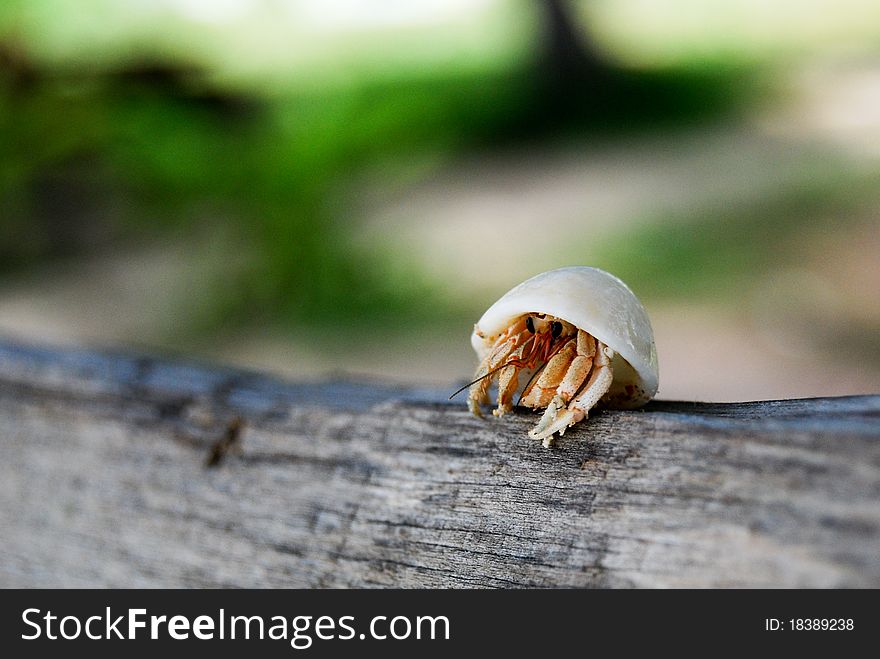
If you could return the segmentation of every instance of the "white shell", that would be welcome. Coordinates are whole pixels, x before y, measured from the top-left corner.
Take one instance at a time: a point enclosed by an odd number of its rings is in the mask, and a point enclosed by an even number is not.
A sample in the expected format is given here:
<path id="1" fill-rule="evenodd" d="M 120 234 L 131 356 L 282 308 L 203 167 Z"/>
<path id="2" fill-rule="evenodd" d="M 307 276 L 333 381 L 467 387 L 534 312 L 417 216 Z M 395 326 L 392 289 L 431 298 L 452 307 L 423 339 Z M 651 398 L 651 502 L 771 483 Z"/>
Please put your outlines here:
<path id="1" fill-rule="evenodd" d="M 620 279 L 600 269 L 584 266 L 572 266 L 541 273 L 516 286 L 500 298 L 480 318 L 471 337 L 471 343 L 481 361 L 496 338 L 518 316 L 529 313 L 548 314 L 564 320 L 587 332 L 617 352 L 612 365 L 615 379 L 603 402 L 613 407 L 639 407 L 656 395 L 659 382 L 658 363 L 651 324 L 644 308 L 634 294 Z"/>

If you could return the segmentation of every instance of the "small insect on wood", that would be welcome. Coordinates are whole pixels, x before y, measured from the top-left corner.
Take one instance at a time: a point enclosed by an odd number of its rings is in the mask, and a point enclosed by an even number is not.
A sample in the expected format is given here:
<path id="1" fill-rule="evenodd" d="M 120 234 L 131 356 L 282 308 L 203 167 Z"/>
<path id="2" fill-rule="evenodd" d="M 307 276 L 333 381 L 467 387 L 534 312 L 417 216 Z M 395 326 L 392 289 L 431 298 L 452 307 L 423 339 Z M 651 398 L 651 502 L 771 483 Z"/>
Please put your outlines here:
<path id="1" fill-rule="evenodd" d="M 651 325 L 644 307 L 629 288 L 618 278 L 600 269 L 583 266 L 572 266 L 545 272 L 529 279 L 510 290 L 488 309 L 474 327 L 470 340 L 480 360 L 474 380 L 454 394 L 469 388 L 468 405 L 473 415 L 482 416 L 481 405 L 489 403 L 489 389 L 494 380 L 498 382 L 497 408 L 492 412 L 499 417 L 514 409 L 513 399 L 517 391 L 521 391 L 518 405 L 546 411 L 528 436 L 543 441 L 544 446 L 550 446 L 556 433 L 563 434 L 567 428 L 584 419 L 596 405 L 614 408 L 637 408 L 648 402 L 656 393 L 659 381 L 657 357 Z"/>

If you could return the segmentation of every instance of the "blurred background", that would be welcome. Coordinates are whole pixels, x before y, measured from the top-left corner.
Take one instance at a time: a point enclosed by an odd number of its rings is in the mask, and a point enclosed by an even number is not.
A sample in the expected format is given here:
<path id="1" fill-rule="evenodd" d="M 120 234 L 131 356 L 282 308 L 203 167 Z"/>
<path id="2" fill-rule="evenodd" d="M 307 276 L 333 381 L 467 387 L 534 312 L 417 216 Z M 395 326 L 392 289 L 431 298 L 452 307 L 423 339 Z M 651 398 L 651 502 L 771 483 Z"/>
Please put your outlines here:
<path id="1" fill-rule="evenodd" d="M 0 7 L 0 337 L 57 344 L 122 346 L 238 364 L 304 380 L 344 374 L 452 387 L 470 376 L 476 363 L 467 336 L 482 311 L 511 286 L 540 271 L 573 263 L 599 266 L 622 277 L 645 303 L 655 327 L 663 398 L 719 401 L 880 392 L 880 4 L 873 0 L 382 0 L 4 0 Z"/>

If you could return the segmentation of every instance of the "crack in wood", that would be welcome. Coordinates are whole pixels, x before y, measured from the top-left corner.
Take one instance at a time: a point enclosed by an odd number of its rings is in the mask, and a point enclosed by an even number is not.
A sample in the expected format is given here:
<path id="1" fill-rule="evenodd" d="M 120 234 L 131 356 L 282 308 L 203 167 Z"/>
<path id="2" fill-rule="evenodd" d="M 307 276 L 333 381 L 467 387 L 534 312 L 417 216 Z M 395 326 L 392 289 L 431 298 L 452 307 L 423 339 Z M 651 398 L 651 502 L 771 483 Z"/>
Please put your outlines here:
<path id="1" fill-rule="evenodd" d="M 218 467 L 230 451 L 241 451 L 241 439 L 243 424 L 241 417 L 236 416 L 229 421 L 221 437 L 213 444 L 204 464 L 208 467 Z"/>

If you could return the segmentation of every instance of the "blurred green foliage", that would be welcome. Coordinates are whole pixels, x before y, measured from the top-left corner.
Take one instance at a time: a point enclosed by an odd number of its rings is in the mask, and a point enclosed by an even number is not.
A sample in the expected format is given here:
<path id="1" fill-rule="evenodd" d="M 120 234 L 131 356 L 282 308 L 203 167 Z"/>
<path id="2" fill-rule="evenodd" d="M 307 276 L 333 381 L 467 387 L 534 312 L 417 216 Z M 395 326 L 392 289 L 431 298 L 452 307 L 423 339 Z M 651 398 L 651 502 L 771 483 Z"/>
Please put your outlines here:
<path id="1" fill-rule="evenodd" d="M 392 262 L 388 255 L 360 248 L 351 241 L 346 192 L 353 178 L 377 170 L 386 182 L 416 179 L 465 150 L 589 131 L 626 132 L 712 117 L 740 106 L 750 78 L 739 69 L 703 68 L 643 71 L 604 67 L 598 78 L 550 86 L 539 59 L 483 70 L 434 70 L 350 81 L 342 85 L 260 94 L 231 91 L 214 86 L 199 68 L 176 61 L 124 62 L 117 71 L 47 70 L 9 47 L 0 81 L 0 270 L 19 269 L 43 260 L 117 245 L 204 222 L 223 223 L 233 235 L 247 267 L 232 270 L 222 289 L 198 292 L 215 300 L 201 318 L 189 319 L 197 327 L 262 316 L 300 320 L 436 318 L 438 298 L 414 264 Z"/>
<path id="2" fill-rule="evenodd" d="M 813 235 L 819 239 L 862 219 L 880 202 L 880 173 L 849 172 L 842 166 L 822 161 L 806 171 L 798 181 L 778 184 L 768 193 L 753 199 L 728 201 L 685 214 L 665 214 L 643 218 L 631 231 L 611 237 L 598 244 L 580 246 L 581 251 L 593 254 L 597 265 L 617 274 L 642 295 L 655 300 L 705 300 L 714 297 L 722 302 L 738 298 L 737 291 L 748 291 L 750 284 L 785 268 L 797 268 L 804 251 L 803 236 Z"/>

